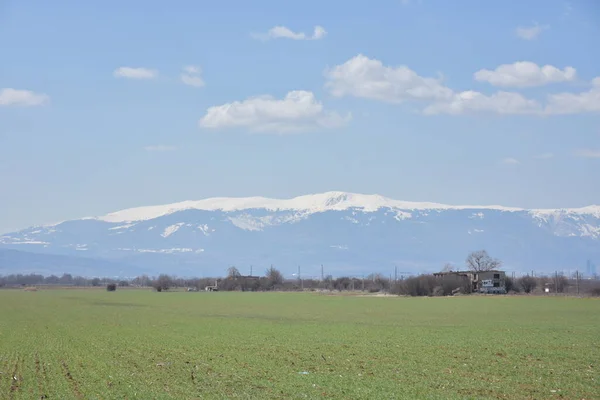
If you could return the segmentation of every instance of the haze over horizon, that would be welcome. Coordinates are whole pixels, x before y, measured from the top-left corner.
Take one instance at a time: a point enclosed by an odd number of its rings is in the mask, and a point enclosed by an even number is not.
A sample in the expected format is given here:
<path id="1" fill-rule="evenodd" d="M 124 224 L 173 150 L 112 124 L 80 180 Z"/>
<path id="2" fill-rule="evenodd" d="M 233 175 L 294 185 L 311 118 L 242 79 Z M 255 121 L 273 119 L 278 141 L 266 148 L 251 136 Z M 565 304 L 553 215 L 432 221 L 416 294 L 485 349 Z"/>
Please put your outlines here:
<path id="1" fill-rule="evenodd" d="M 596 43 L 600 33 L 600 4 L 587 0 L 485 3 L 467 0 L 458 7 L 442 0 L 350 1 L 341 6 L 311 0 L 290 5 L 268 0 L 205 5 L 187 0 L 175 4 L 136 0 L 125 3 L 110 0 L 98 5 L 59 2 L 7 1 L 0 6 L 0 40 L 6 60 L 0 69 L 0 234 L 32 226 L 109 213 L 129 208 L 219 197 L 262 197 L 285 199 L 337 190 L 352 193 L 376 194 L 401 201 L 467 205 L 497 205 L 530 209 L 577 208 L 600 204 L 600 58 Z"/>

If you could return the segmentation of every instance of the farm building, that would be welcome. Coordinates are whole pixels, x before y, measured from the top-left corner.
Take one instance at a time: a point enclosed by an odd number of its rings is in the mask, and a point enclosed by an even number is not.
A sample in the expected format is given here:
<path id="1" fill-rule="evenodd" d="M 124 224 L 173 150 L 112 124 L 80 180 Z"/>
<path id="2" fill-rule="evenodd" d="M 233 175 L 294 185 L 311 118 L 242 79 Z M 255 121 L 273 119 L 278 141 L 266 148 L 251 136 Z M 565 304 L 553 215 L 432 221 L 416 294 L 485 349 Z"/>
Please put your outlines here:
<path id="1" fill-rule="evenodd" d="M 455 271 L 434 273 L 434 276 L 438 277 L 453 276 L 463 277 L 469 280 L 472 286 L 472 292 L 487 293 L 502 294 L 506 293 L 505 278 L 505 271 L 491 270 L 489 271 Z"/>
<path id="2" fill-rule="evenodd" d="M 215 280 L 215 284 L 214 285 L 210 285 L 205 287 L 205 291 L 211 291 L 209 292 L 217 291 L 219 290 L 218 285 L 219 280 Z"/>

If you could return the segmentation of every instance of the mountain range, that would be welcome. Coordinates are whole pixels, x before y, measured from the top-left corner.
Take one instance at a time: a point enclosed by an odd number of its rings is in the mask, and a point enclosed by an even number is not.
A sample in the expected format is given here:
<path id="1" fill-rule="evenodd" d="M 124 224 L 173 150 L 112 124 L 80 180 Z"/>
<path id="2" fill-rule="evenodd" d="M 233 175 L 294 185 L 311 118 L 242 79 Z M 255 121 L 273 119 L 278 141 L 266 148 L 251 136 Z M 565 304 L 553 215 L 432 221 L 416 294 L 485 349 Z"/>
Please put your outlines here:
<path id="1" fill-rule="evenodd" d="M 57 224 L 36 226 L 0 236 L 0 274 L 33 272 L 82 274 L 88 276 L 132 276 L 142 273 L 153 275 L 167 273 L 182 276 L 212 276 L 224 274 L 228 267 L 234 265 L 244 273 L 260 274 L 272 264 L 289 276 L 301 267 L 303 277 L 320 277 L 322 264 L 326 274 L 359 276 L 375 272 L 388 274 L 396 268 L 403 274 L 439 271 L 447 262 L 462 268 L 469 252 L 482 249 L 503 261 L 505 270 L 520 272 L 548 272 L 584 269 L 587 260 L 600 261 L 600 205 L 571 209 L 526 209 L 496 206 L 453 206 L 441 204 L 398 201 L 380 196 L 337 192 L 329 192 L 282 200 L 260 197 L 238 198 L 217 198 L 127 209 L 100 216 L 65 221 Z"/>

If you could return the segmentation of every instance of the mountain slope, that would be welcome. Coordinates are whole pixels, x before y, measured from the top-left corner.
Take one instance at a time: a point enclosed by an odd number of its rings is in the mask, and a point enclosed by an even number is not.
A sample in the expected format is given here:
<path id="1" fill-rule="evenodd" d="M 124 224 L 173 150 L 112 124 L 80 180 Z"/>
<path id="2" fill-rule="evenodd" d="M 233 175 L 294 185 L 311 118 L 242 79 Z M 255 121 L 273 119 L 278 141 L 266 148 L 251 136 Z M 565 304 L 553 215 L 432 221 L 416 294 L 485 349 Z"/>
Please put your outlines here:
<path id="1" fill-rule="evenodd" d="M 93 258 L 137 266 L 150 273 L 164 272 L 185 275 L 202 275 L 221 274 L 230 264 L 245 269 L 252 265 L 262 269 L 273 263 L 289 274 L 301 264 L 306 275 L 319 275 L 321 263 L 327 265 L 327 273 L 356 275 L 375 271 L 386 272 L 397 266 L 403 271 L 417 272 L 438 270 L 446 261 L 462 265 L 469 251 L 484 248 L 504 261 L 507 269 L 516 271 L 545 270 L 549 271 L 582 268 L 587 259 L 600 260 L 600 207 L 593 206 L 577 209 L 551 210 L 528 210 L 495 206 L 451 206 L 434 203 L 401 202 L 376 195 L 365 195 L 337 192 L 329 192 L 283 200 L 263 198 L 216 198 L 157 206 L 133 208 L 101 216 L 63 222 L 55 225 L 34 227 L 0 237 L 0 247 L 45 253 Z"/>

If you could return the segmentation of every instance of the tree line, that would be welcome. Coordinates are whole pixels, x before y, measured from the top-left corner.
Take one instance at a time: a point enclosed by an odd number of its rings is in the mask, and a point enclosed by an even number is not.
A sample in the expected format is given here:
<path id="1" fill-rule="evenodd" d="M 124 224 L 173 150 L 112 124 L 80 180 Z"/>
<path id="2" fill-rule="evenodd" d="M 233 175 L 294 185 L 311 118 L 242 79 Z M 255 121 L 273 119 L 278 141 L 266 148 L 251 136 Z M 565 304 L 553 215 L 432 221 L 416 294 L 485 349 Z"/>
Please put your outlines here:
<path id="1" fill-rule="evenodd" d="M 390 294 L 414 296 L 446 296 L 458 293 L 467 294 L 472 292 L 471 282 L 466 278 L 454 275 L 449 275 L 442 277 L 426 274 L 395 279 L 378 274 L 372 274 L 362 278 L 343 276 L 334 278 L 330 275 L 321 280 L 313 279 L 284 279 L 282 273 L 273 268 L 268 275 L 257 277 L 229 276 L 222 278 L 180 278 L 164 274 L 154 277 L 144 275 L 126 280 L 117 280 L 109 278 L 88 278 L 66 274 L 59 276 L 52 275 L 47 277 L 37 274 L 17 274 L 0 276 L 0 288 L 21 287 L 47 285 L 52 286 L 107 287 L 111 284 L 114 290 L 119 287 L 139 287 L 152 288 L 158 292 L 191 287 L 195 290 L 202 290 L 217 283 L 218 291 L 314 291 L 318 290 L 333 291 L 359 291 L 371 293 L 385 292 Z M 548 286 L 552 292 L 565 293 L 574 293 L 576 284 L 580 286 L 580 293 L 587 293 L 600 296 L 600 283 L 596 281 L 578 281 L 562 275 L 554 276 L 531 276 L 527 275 L 519 278 L 505 277 L 505 285 L 508 293 L 531 293 L 543 291 Z"/>
<path id="2" fill-rule="evenodd" d="M 344 276 L 335 278 L 329 275 L 319 279 L 303 279 L 299 277 L 292 279 L 285 279 L 281 271 L 271 265 L 262 276 L 243 276 L 236 267 L 229 267 L 224 278 L 182 278 L 165 274 L 154 277 L 143 275 L 131 279 L 89 278 L 69 274 L 44 276 L 40 274 L 14 274 L 0 277 L 0 287 L 30 286 L 41 285 L 95 287 L 105 287 L 112 291 L 119 287 L 150 287 L 159 292 L 180 288 L 200 290 L 210 287 L 223 291 L 289 291 L 312 290 L 343 291 L 384 292 L 392 294 L 414 296 L 444 296 L 458 293 L 467 294 L 472 292 L 472 284 L 467 277 L 450 273 L 442 275 L 424 274 L 397 279 L 379 274 L 371 274 L 363 278 Z M 550 287 L 552 292 L 565 293 L 577 285 L 577 292 L 588 293 L 600 296 L 600 286 L 597 281 L 575 281 L 563 275 L 556 274 L 552 276 L 524 276 L 519 278 L 505 277 L 505 284 L 507 293 L 532 293 Z M 465 262 L 466 271 L 477 272 L 496 270 L 502 266 L 501 261 L 493 258 L 484 249 L 470 253 Z M 448 264 L 443 268 L 443 272 L 452 272 L 458 269 L 454 266 Z"/>

